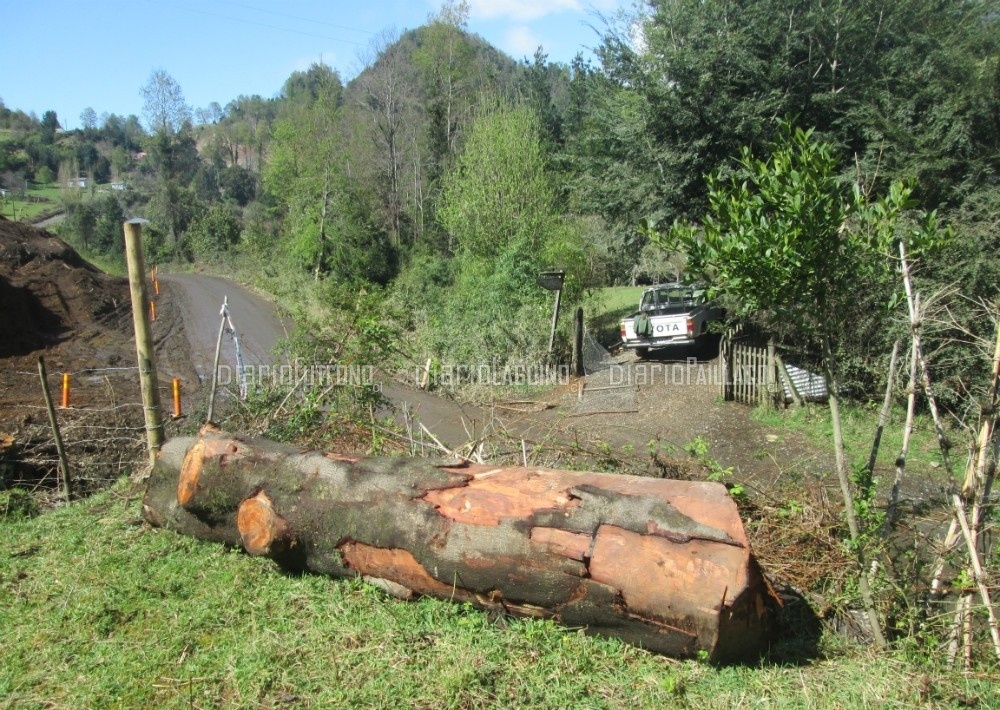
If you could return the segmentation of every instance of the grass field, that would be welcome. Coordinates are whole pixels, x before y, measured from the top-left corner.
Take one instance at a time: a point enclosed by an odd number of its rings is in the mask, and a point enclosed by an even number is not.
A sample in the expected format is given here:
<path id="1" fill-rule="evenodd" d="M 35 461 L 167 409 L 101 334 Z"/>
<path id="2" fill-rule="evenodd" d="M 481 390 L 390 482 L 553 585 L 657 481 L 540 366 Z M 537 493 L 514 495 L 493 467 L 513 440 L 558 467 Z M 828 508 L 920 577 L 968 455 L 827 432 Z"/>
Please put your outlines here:
<path id="1" fill-rule="evenodd" d="M 595 290 L 586 297 L 583 305 L 585 318 L 589 332 L 603 345 L 607 347 L 620 342 L 619 324 L 621 319 L 637 310 L 640 298 L 646 287 L 608 287 Z"/>
<path id="2" fill-rule="evenodd" d="M 833 431 L 829 407 L 811 405 L 801 408 L 790 408 L 785 410 L 758 408 L 751 413 L 754 419 L 779 431 L 786 430 L 801 432 L 811 443 L 819 448 L 832 449 Z M 867 406 L 857 403 L 847 402 L 840 405 L 845 448 L 852 462 L 858 465 L 866 464 L 870 454 L 878 421 L 880 404 Z M 927 473 L 936 468 L 940 469 L 942 459 L 932 421 L 927 414 L 916 416 L 906 467 Z M 881 439 L 877 460 L 882 469 L 891 470 L 902 446 L 903 427 L 905 420 L 905 408 L 897 406 L 892 409 Z M 956 441 L 963 441 L 964 433 L 956 430 L 952 434 Z M 964 470 L 958 470 L 955 475 L 964 474 Z"/>
<path id="3" fill-rule="evenodd" d="M 125 480 L 113 490 L 30 519 L 0 518 L 0 649 L 0 708 L 194 707 L 563 708 L 741 707 L 820 708 L 999 707 L 999 677 L 945 672 L 930 660 L 912 661 L 900 652 L 880 656 L 862 649 L 844 649 L 826 637 L 820 657 L 789 662 L 717 668 L 695 661 L 676 661 L 546 622 L 488 616 L 462 605 L 430 600 L 400 602 L 361 582 L 282 574 L 271 562 L 142 524 L 137 489 Z"/>
<path id="4" fill-rule="evenodd" d="M 41 214 L 53 211 L 60 207 L 60 188 L 53 183 L 42 185 L 30 183 L 28 190 L 28 199 L 15 198 L 12 194 L 8 194 L 6 198 L 0 200 L 0 214 L 9 219 L 17 221 L 30 221 Z"/>

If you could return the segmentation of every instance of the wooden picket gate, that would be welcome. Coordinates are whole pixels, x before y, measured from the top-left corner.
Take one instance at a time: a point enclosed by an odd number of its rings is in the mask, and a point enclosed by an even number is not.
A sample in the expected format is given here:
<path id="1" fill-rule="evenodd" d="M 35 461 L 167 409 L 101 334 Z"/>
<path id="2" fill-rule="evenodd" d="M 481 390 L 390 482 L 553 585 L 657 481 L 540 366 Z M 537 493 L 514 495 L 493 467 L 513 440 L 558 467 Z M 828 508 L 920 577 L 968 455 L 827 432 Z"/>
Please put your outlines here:
<path id="1" fill-rule="evenodd" d="M 767 404 L 784 399 L 784 393 L 779 384 L 775 350 L 773 345 L 762 345 L 745 336 L 740 327 L 726 332 L 720 343 L 721 377 L 721 393 L 725 401 L 735 401 L 753 405 Z"/>
<path id="2" fill-rule="evenodd" d="M 784 406 L 790 402 L 800 406 L 805 402 L 822 402 L 827 400 L 828 394 L 825 378 L 806 369 L 785 362 L 772 343 L 767 341 L 761 336 L 748 333 L 740 325 L 724 333 L 720 345 L 721 393 L 725 401 L 737 401 L 755 406 L 760 404 Z"/>

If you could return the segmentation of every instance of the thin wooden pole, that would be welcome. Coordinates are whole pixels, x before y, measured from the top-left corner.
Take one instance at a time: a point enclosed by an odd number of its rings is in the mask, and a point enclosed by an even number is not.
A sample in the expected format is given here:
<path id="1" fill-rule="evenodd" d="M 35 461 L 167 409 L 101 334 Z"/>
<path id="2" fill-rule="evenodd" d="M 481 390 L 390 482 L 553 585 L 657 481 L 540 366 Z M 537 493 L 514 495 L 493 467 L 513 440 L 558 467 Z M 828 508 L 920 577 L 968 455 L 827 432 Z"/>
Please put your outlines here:
<path id="1" fill-rule="evenodd" d="M 883 433 L 888 420 L 892 399 L 892 395 L 895 379 L 895 373 L 900 343 L 898 338 L 894 343 L 891 355 L 886 388 L 883 404 L 878 421 L 872 447 L 866 469 L 865 487 L 870 485 L 873 475 Z"/>
<path id="2" fill-rule="evenodd" d="M 557 324 L 560 309 L 562 285 L 560 282 L 560 287 L 556 290 L 556 294 L 553 314 L 550 334 L 550 338 L 548 350 L 550 354 L 553 350 Z"/>
<path id="3" fill-rule="evenodd" d="M 874 642 L 880 648 L 886 648 L 887 643 L 882 632 L 869 581 L 864 549 L 860 542 L 861 533 L 854 506 L 854 499 L 847 467 L 839 407 L 838 387 L 834 367 L 834 359 L 828 335 L 824 334 L 822 341 L 823 362 L 827 381 L 828 399 L 833 431 L 835 460 L 851 542 L 855 548 L 854 555 L 857 562 L 858 584 L 869 621 Z"/>
<path id="4" fill-rule="evenodd" d="M 61 403 L 61 408 L 66 409 L 70 407 L 70 373 L 63 373 L 62 380 Z"/>
<path id="5" fill-rule="evenodd" d="M 164 437 L 156 370 L 155 353 L 149 317 L 150 312 L 142 250 L 142 220 L 132 220 L 124 224 L 125 245 L 136 345 L 141 390 L 150 460 L 151 465 L 155 463 L 157 455 L 164 441 Z"/>
<path id="6" fill-rule="evenodd" d="M 46 369 L 43 356 L 38 356 L 38 365 L 44 398 L 55 443 L 58 457 L 59 483 L 63 497 L 68 502 L 70 498 L 71 491 L 68 462 L 56 417 L 56 413 L 52 401 L 48 386 Z"/>
<path id="7" fill-rule="evenodd" d="M 181 395 L 181 387 L 179 378 L 173 378 L 172 383 L 173 405 L 173 414 L 174 418 L 179 418 L 182 416 Z"/>
<path id="8" fill-rule="evenodd" d="M 215 401 L 218 379 L 218 372 L 220 360 L 222 340 L 226 323 L 226 314 L 228 301 L 228 297 L 224 297 L 224 302 L 220 313 L 221 317 L 220 327 L 218 332 L 217 343 L 214 358 L 212 382 L 209 397 L 208 409 L 206 417 L 206 423 L 213 423 Z"/>
<path id="9" fill-rule="evenodd" d="M 582 307 L 578 307 L 575 312 L 574 327 L 573 356 L 573 375 L 579 377 L 584 376 L 585 372 L 583 355 L 582 351 L 583 347 L 584 315 Z"/>

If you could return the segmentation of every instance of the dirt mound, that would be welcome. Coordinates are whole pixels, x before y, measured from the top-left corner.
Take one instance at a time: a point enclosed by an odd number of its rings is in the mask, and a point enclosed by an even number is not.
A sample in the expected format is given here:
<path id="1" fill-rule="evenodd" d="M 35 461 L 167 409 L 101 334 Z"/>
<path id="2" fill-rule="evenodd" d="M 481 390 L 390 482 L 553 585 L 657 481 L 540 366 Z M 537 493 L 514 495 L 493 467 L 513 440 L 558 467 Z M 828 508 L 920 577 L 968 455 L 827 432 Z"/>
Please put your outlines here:
<path id="1" fill-rule="evenodd" d="M 0 314 L 0 358 L 25 355 L 61 342 L 81 329 L 110 327 L 120 332 L 127 323 L 120 316 L 127 313 L 129 301 L 127 281 L 104 274 L 83 260 L 75 250 L 50 233 L 0 217 L 0 300 L 3 304 Z"/>

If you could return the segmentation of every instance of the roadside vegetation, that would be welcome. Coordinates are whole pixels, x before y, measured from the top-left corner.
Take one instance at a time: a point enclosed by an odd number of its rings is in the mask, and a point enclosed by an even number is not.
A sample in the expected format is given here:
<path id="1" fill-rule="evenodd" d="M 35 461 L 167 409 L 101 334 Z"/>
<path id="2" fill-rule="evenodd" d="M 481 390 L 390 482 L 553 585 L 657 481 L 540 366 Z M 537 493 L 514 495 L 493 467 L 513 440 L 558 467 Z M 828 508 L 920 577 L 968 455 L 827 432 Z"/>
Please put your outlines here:
<path id="1" fill-rule="evenodd" d="M 361 72 L 348 82 L 323 63 L 291 75 L 275 98 L 252 96 L 192 110 L 175 80 L 162 69 L 149 75 L 143 119 L 85 111 L 78 131 L 62 132 L 53 111 L 38 118 L 0 104 L 0 186 L 125 182 L 128 188 L 100 194 L 53 186 L 40 191 L 67 213 L 58 232 L 101 265 L 122 262 L 121 221 L 145 216 L 147 263 L 172 268 L 221 269 L 275 295 L 301 325 L 289 351 L 311 363 L 416 367 L 545 365 L 568 360 L 570 318 L 563 317 L 554 353 L 547 352 L 552 295 L 535 284 L 540 270 L 565 269 L 564 315 L 583 305 L 591 335 L 607 347 L 617 341 L 618 319 L 636 308 L 642 283 L 682 276 L 704 278 L 727 307 L 730 319 L 835 382 L 833 407 L 754 414 L 777 431 L 799 431 L 837 453 L 842 505 L 794 487 L 762 491 L 743 486 L 696 440 L 681 447 L 711 475 L 738 490 L 755 543 L 771 560 L 799 556 L 804 567 L 776 566 L 777 574 L 833 619 L 863 606 L 887 638 L 882 652 L 840 648 L 829 630 L 808 654 L 780 653 L 760 668 L 716 669 L 664 659 L 534 622 L 494 619 L 428 601 L 400 606 L 361 586 L 277 575 L 267 564 L 128 523 L 139 515 L 125 488 L 39 517 L 0 523 L 13 541 L 0 555 L 0 612 L 19 620 L 0 635 L 14 650 L 0 685 L 15 705 L 62 697 L 64 705 L 354 703 L 424 705 L 451 696 L 457 708 L 476 704 L 602 706 L 669 704 L 728 707 L 757 703 L 831 707 L 996 705 L 997 664 L 982 606 L 960 618 L 949 604 L 985 586 L 997 592 L 994 497 L 988 495 L 996 466 L 994 350 L 1000 270 L 1000 7 L 996 0 L 954 3 L 913 0 L 798 6 L 769 2 L 657 0 L 604 24 L 596 60 L 551 64 L 542 50 L 519 63 L 467 32 L 468 3 L 447 0 L 425 26 L 374 42 Z M 312 445 L 348 440 L 361 450 L 383 454 L 406 450 L 371 427 L 372 396 L 352 391 L 305 395 L 277 417 L 284 394 L 264 392 L 232 422 L 256 434 Z M 901 354 L 881 456 L 891 462 L 905 449 L 899 425 L 911 391 L 918 425 L 909 448 L 913 464 L 940 464 L 940 491 L 893 518 L 864 466 L 896 341 Z M 977 485 L 964 491 L 985 571 L 972 576 L 952 554 L 942 599 L 928 604 L 936 539 L 947 523 L 952 482 L 962 485 L 966 451 L 982 464 Z M 588 464 L 626 473 L 645 452 L 614 453 L 596 443 Z M 910 342 L 918 334 L 927 375 L 908 383 Z M 942 662 L 962 638 L 967 676 Z M 144 628 L 163 646 L 139 645 Z M 101 569 L 115 582 L 99 591 Z"/>

